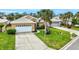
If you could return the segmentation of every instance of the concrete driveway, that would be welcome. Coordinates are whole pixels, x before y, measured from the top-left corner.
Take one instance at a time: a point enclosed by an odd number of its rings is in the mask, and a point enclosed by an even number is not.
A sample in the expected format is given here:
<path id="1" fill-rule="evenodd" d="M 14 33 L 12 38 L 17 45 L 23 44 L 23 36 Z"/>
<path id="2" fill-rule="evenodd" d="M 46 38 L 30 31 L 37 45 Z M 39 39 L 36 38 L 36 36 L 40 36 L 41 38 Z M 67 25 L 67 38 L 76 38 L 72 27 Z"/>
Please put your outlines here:
<path id="1" fill-rule="evenodd" d="M 16 50 L 47 50 L 51 49 L 47 47 L 38 37 L 33 34 L 35 33 L 20 33 L 16 34 L 16 45 L 15 43 L 16 47 Z"/>

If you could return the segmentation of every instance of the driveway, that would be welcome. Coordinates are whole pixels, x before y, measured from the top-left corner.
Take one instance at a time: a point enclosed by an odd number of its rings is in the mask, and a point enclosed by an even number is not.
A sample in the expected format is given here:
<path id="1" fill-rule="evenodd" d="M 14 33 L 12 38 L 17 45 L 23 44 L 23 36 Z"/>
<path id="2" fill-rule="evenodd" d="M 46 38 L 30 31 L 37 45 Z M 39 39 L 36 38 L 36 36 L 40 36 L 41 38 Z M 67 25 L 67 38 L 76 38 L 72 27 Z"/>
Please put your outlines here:
<path id="1" fill-rule="evenodd" d="M 19 33 L 17 34 L 16 35 L 16 50 L 48 50 L 51 49 L 47 47 L 38 37 L 33 34 L 35 33 Z"/>

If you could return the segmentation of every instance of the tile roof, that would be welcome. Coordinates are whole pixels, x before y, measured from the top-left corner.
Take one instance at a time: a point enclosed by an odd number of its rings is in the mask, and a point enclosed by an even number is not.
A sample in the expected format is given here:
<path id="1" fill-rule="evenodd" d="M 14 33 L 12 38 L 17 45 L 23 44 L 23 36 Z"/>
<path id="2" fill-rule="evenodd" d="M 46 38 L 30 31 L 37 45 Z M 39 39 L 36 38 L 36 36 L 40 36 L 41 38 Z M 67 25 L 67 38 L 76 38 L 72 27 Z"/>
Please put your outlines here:
<path id="1" fill-rule="evenodd" d="M 0 23 L 3 23 L 9 21 L 6 19 L 1 19 L 0 17 Z"/>
<path id="2" fill-rule="evenodd" d="M 54 17 L 50 20 L 53 22 L 58 22 L 63 21 L 58 17 Z"/>
<path id="3" fill-rule="evenodd" d="M 25 16 L 23 17 L 22 17 L 11 22 L 12 23 L 37 23 L 35 22 L 34 22 L 31 20 L 32 16 Z"/>

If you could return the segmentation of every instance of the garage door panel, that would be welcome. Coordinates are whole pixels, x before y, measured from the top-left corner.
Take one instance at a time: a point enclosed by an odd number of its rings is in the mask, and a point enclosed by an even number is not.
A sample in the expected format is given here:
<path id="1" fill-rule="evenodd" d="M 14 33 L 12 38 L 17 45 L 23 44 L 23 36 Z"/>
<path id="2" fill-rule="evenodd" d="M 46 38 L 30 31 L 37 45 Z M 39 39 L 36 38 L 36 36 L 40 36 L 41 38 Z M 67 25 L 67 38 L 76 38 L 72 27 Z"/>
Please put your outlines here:
<path id="1" fill-rule="evenodd" d="M 24 26 L 18 27 L 17 25 L 16 30 L 16 32 L 31 32 L 32 30 L 32 26 Z"/>
<path id="2" fill-rule="evenodd" d="M 51 26 L 60 26 L 60 24 L 58 23 L 52 23 Z"/>

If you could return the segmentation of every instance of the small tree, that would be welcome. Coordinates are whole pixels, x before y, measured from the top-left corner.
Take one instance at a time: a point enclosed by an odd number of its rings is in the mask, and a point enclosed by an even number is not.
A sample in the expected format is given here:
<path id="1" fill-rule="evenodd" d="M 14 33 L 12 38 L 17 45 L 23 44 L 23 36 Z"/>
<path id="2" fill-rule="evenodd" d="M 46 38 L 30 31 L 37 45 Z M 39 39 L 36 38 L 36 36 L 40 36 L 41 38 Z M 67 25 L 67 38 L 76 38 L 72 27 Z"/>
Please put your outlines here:
<path id="1" fill-rule="evenodd" d="M 38 17 L 41 17 L 44 21 L 45 30 L 45 34 L 47 34 L 48 30 L 47 22 L 51 24 L 51 20 L 49 19 L 51 19 L 53 15 L 53 11 L 52 11 L 49 9 L 43 9 L 38 12 Z"/>
<path id="2" fill-rule="evenodd" d="M 0 24 L 0 28 L 2 28 L 4 26 L 1 22 Z"/>
<path id="3" fill-rule="evenodd" d="M 77 24 L 79 25 L 79 17 L 77 20 Z"/>
<path id="4" fill-rule="evenodd" d="M 73 25 L 77 24 L 77 19 L 72 19 L 72 23 Z"/>

